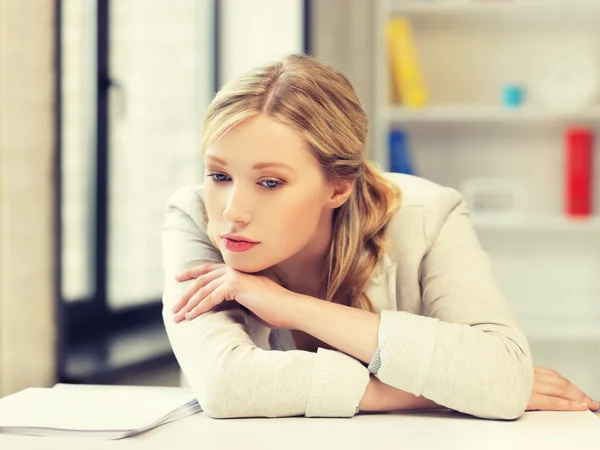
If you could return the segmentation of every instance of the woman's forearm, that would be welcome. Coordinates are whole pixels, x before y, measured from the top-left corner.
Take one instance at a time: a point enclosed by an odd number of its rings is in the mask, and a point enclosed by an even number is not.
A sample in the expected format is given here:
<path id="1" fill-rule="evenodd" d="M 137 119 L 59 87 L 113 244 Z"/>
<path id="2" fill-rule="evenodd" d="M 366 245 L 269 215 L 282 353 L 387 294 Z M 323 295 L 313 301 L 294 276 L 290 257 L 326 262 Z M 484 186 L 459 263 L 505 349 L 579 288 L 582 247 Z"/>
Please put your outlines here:
<path id="1" fill-rule="evenodd" d="M 294 316 L 293 325 L 295 329 L 302 331 L 328 344 L 332 347 L 366 363 L 370 362 L 378 344 L 379 315 L 362 310 L 328 302 L 308 296 L 301 296 L 294 309 Z M 441 408 L 438 404 L 423 397 L 419 397 L 385 384 L 372 375 L 364 395 L 359 406 L 360 411 L 380 412 L 389 411 L 430 409 Z"/>
<path id="2" fill-rule="evenodd" d="M 423 397 L 417 397 L 412 394 L 408 393 L 387 385 L 383 383 L 371 374 L 370 381 L 364 395 L 359 405 L 359 410 L 366 412 L 377 412 L 411 410 L 436 409 L 441 407 L 434 402 Z"/>
<path id="3" fill-rule="evenodd" d="M 295 304 L 293 314 L 293 328 L 304 332 L 320 340 L 334 348 L 368 364 L 371 360 L 378 345 L 379 315 L 374 313 L 302 295 Z"/>

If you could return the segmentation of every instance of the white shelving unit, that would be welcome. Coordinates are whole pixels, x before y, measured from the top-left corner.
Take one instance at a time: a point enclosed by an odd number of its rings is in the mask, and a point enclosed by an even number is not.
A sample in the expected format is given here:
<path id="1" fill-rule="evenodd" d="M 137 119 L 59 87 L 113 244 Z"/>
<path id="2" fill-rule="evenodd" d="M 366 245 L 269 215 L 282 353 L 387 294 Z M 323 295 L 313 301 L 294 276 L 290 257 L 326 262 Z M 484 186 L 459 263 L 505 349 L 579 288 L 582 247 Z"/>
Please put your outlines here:
<path id="1" fill-rule="evenodd" d="M 574 112 L 561 112 L 535 107 L 527 107 L 512 109 L 498 105 L 436 105 L 419 108 L 408 108 L 400 106 L 389 106 L 383 110 L 382 118 L 388 124 L 423 123 L 466 123 L 489 122 L 520 123 L 551 122 L 600 122 L 600 108 L 596 107 Z"/>
<path id="2" fill-rule="evenodd" d="M 512 109 L 502 106 L 499 100 L 501 86 L 497 86 L 497 97 L 490 98 L 489 91 L 483 101 L 473 102 L 458 101 L 450 102 L 445 98 L 421 108 L 408 108 L 390 103 L 388 90 L 389 84 L 386 42 L 383 35 L 385 25 L 391 17 L 402 16 L 418 23 L 414 28 L 418 35 L 419 26 L 430 23 L 440 28 L 445 24 L 459 24 L 468 36 L 468 24 L 479 23 L 491 24 L 493 29 L 503 29 L 525 28 L 527 50 L 539 54 L 550 48 L 558 42 L 565 43 L 559 36 L 561 28 L 568 29 L 568 39 L 576 46 L 586 39 L 578 24 L 588 24 L 600 44 L 600 33 L 594 24 L 600 22 L 600 0 L 505 0 L 501 2 L 494 0 L 376 0 L 375 29 L 375 59 L 374 63 L 375 83 L 374 147 L 371 153 L 373 159 L 384 168 L 388 167 L 387 151 L 387 132 L 391 126 L 400 125 L 489 123 L 501 125 L 559 123 L 574 123 L 586 125 L 600 125 L 600 104 L 592 107 L 574 111 L 554 111 L 526 100 L 526 104 L 520 108 Z M 447 48 L 444 42 L 434 43 L 435 39 L 445 39 L 440 35 L 428 38 L 423 50 L 429 53 L 439 53 L 441 60 L 449 61 L 447 53 L 451 51 L 452 41 L 458 41 L 463 51 L 465 42 L 458 39 L 448 39 Z M 538 25 L 543 22 L 551 27 L 554 35 L 546 43 L 542 37 L 532 45 L 531 33 L 527 30 L 529 24 Z M 507 63 L 506 47 L 501 56 L 503 64 L 526 65 L 530 62 L 521 57 Z M 518 74 L 517 78 L 532 78 L 533 74 L 518 70 L 506 75 Z M 486 47 L 483 42 L 476 50 L 494 54 L 494 45 Z M 426 62 L 425 73 L 429 67 L 430 80 L 435 74 L 434 65 Z M 444 83 L 436 83 L 434 90 L 443 88 Z M 485 78 L 486 67 L 481 67 L 481 77 Z M 456 28 L 450 28 L 451 35 L 456 38 Z M 517 38 L 513 38 L 515 48 L 520 44 Z M 501 33 L 493 37 L 504 38 Z M 454 83 L 445 83 L 450 88 Z M 497 67 L 490 67 L 497 73 Z M 455 68 L 452 76 L 457 76 Z"/>
<path id="3" fill-rule="evenodd" d="M 564 172 L 563 161 L 564 130 L 569 126 L 584 124 L 595 132 L 600 146 L 600 102 L 579 110 L 557 111 L 544 106 L 534 94 L 536 85 L 543 74 L 543 60 L 554 57 L 557 48 L 583 48 L 593 52 L 600 68 L 600 0 L 377 0 L 375 17 L 374 92 L 375 107 L 372 119 L 373 143 L 371 158 L 385 170 L 388 166 L 388 133 L 391 128 L 400 128 L 407 133 L 409 150 L 417 175 L 460 190 L 461 184 L 471 178 L 511 177 L 523 181 L 528 195 L 525 214 L 508 217 L 471 215 L 472 222 L 492 260 L 499 282 L 533 345 L 535 364 L 549 365 L 568 376 L 591 395 L 600 397 L 600 381 L 592 371 L 600 367 L 600 223 L 600 215 L 587 220 L 570 220 L 563 215 Z M 384 31 L 388 20 L 395 16 L 406 17 L 412 24 L 418 55 L 430 96 L 429 106 L 410 108 L 389 102 L 390 72 Z M 512 109 L 502 106 L 502 88 L 508 82 L 526 85 L 527 93 L 523 107 Z M 594 197 L 593 211 L 600 212 L 600 194 Z M 600 178 L 600 160 L 595 159 L 594 173 Z"/>
<path id="4" fill-rule="evenodd" d="M 569 219 L 554 215 L 533 215 L 513 217 L 493 216 L 480 216 L 476 215 L 471 217 L 471 221 L 477 230 L 485 231 L 532 232 L 540 233 L 544 232 L 577 233 L 600 233 L 600 218 L 594 218 L 586 220 Z"/>
<path id="5" fill-rule="evenodd" d="M 520 13 L 551 14 L 557 11 L 566 11 L 571 12 L 574 8 L 581 9 L 598 9 L 600 6 L 592 0 L 529 0 L 507 1 L 502 2 L 490 0 L 399 0 L 390 3 L 390 11 L 396 14 L 443 14 L 458 13 L 462 14 L 491 13 Z"/>

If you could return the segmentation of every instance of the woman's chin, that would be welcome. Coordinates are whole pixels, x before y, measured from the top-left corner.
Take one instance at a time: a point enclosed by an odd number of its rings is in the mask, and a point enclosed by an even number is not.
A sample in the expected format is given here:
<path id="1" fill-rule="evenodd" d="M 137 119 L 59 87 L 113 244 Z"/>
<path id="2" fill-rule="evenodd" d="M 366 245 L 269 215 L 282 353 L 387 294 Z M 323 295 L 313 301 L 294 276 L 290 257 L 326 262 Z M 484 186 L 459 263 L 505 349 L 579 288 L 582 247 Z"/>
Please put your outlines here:
<path id="1" fill-rule="evenodd" d="M 247 261 L 243 261 L 242 258 L 231 257 L 230 255 L 223 255 L 225 264 L 230 267 L 241 272 L 250 273 L 257 273 L 267 269 L 270 265 L 262 264 L 255 260 L 250 259 Z"/>

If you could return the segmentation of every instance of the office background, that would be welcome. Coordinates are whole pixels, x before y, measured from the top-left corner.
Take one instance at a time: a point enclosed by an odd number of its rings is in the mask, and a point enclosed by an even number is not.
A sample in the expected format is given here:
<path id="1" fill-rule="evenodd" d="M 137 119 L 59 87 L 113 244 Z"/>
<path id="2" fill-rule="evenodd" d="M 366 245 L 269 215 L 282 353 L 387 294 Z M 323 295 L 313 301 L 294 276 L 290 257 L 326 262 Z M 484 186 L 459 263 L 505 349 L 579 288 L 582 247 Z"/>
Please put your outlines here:
<path id="1" fill-rule="evenodd" d="M 574 220 L 565 211 L 567 136 L 576 127 L 592 136 L 600 122 L 600 109 L 597 105 L 600 1 L 596 1 L 472 0 L 174 0 L 1 0 L 0 5 L 0 396 L 29 386 L 50 385 L 56 382 L 178 385 L 180 375 L 161 324 L 160 307 L 162 284 L 160 232 L 165 199 L 181 185 L 201 182 L 203 168 L 199 147 L 203 115 L 216 88 L 250 68 L 292 52 L 308 52 L 324 59 L 351 79 L 371 120 L 369 158 L 389 170 L 402 152 L 403 169 L 460 190 L 467 197 L 478 236 L 491 257 L 500 283 L 531 342 L 536 364 L 554 367 L 594 397 L 600 397 L 600 301 L 598 236 L 600 224 L 595 218 L 600 199 L 592 194 L 591 213 Z M 394 76 L 386 31 L 391 19 L 408 18 L 428 99 L 421 107 L 411 107 L 405 99 L 392 99 Z M 598 159 L 591 158 L 592 189 Z"/>

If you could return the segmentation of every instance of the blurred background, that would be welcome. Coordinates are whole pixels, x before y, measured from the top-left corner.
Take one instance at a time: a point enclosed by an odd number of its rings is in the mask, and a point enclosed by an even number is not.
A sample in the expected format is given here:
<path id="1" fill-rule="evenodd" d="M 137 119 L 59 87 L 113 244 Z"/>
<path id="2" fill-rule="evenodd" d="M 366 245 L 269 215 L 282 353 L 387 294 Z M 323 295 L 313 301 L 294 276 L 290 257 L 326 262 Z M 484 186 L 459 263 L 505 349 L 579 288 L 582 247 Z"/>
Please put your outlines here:
<path id="1" fill-rule="evenodd" d="M 594 196 L 599 159 L 593 157 L 600 116 L 598 93 L 600 85 L 600 0 L 169 0 L 0 0 L 0 396 L 31 386 L 49 386 L 57 382 L 119 384 L 180 385 L 180 374 L 161 321 L 162 271 L 160 233 L 166 199 L 180 186 L 202 182 L 201 125 L 209 101 L 222 84 L 251 68 L 290 53 L 310 53 L 325 60 L 350 78 L 371 120 L 369 158 L 386 170 L 415 174 L 462 191 L 469 205 L 473 224 L 494 265 L 498 280 L 532 345 L 535 363 L 557 369 L 591 395 L 600 398 L 600 220 L 600 196 Z"/>

